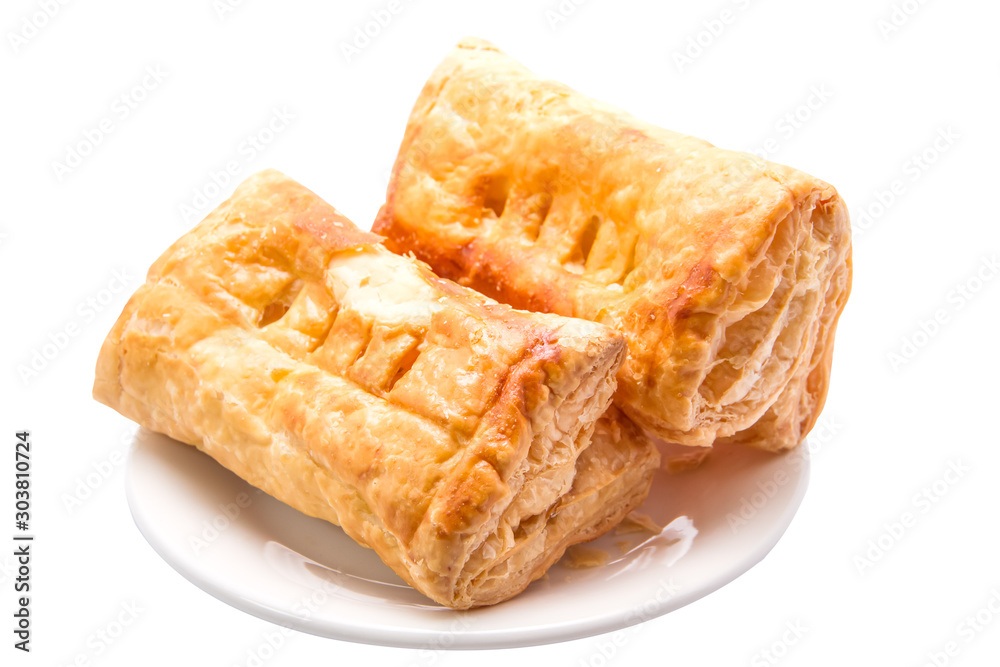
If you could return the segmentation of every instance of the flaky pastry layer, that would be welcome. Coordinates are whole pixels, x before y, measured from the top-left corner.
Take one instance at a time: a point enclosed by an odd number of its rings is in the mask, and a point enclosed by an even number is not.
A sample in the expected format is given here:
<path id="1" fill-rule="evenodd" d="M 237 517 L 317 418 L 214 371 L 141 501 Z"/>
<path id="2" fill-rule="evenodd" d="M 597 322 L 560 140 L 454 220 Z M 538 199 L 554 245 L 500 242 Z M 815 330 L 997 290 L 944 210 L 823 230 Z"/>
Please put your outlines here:
<path id="1" fill-rule="evenodd" d="M 647 473 L 652 445 L 643 440 L 591 438 L 595 423 L 610 403 L 625 344 L 614 330 L 587 321 L 518 311 L 435 276 L 425 264 L 390 252 L 313 193 L 273 170 L 250 177 L 229 199 L 171 247 L 151 266 L 145 284 L 132 296 L 102 347 L 97 366 L 94 397 L 142 425 L 197 447 L 246 480 L 302 512 L 337 523 L 354 539 L 369 547 L 415 588 L 442 604 L 460 608 L 500 602 L 540 576 L 566 545 L 589 538 L 643 494 L 641 483 L 622 485 Z M 613 479 L 589 472 L 594 457 L 628 457 Z M 607 496 L 571 518 L 564 508 L 587 494 Z M 500 586 L 488 574 L 507 562 L 512 569 Z M 545 541 L 522 528 L 541 525 Z M 601 429 L 626 428 L 610 417 Z M 533 559 L 520 558 L 530 543 Z"/>
<path id="2" fill-rule="evenodd" d="M 722 438 L 776 451 L 796 445 L 812 427 L 826 397 L 836 321 L 848 297 L 851 278 L 850 230 L 846 207 L 833 187 L 802 172 L 647 124 L 556 82 L 540 79 L 485 41 L 464 40 L 431 76 L 411 113 L 383 207 L 374 228 L 396 252 L 412 252 L 439 273 L 515 307 L 580 317 L 612 326 L 626 335 L 629 356 L 619 372 L 616 404 L 640 425 L 672 443 L 707 446 Z"/>

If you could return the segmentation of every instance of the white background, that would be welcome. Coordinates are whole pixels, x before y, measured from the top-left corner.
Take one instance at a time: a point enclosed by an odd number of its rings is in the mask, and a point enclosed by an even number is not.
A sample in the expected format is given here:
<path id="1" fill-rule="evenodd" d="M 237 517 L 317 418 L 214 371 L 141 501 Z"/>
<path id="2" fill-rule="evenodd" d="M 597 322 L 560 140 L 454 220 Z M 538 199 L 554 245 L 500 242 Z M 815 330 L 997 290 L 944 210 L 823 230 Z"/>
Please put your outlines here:
<path id="1" fill-rule="evenodd" d="M 543 647 L 488 652 L 431 654 L 346 643 L 293 633 L 266 665 L 351 664 L 604 664 L 763 665 L 922 664 L 996 665 L 1000 647 L 1000 589 L 1000 444 L 997 433 L 1000 279 L 990 264 L 1000 254 L 1000 226 L 996 215 L 1000 54 L 996 35 L 1000 6 L 990 2 L 898 2 L 897 14 L 891 0 L 655 2 L 592 0 L 579 5 L 549 3 L 409 0 L 349 63 L 342 49 L 388 0 L 352 3 L 248 0 L 220 15 L 220 3 L 52 2 L 48 19 L 34 0 L 7 0 L 0 15 L 0 140 L 0 261 L 4 301 L 0 492 L 0 538 L 13 532 L 13 433 L 27 427 L 33 437 L 33 653 L 13 651 L 11 557 L 6 545 L 0 552 L 0 663 L 63 666 L 80 656 L 102 665 L 241 665 L 273 626 L 217 601 L 176 574 L 150 549 L 132 523 L 122 487 L 131 424 L 89 397 L 98 346 L 151 261 L 234 188 L 212 189 L 212 173 L 235 159 L 241 178 L 258 169 L 275 166 L 320 194 L 362 226 L 369 226 L 380 204 L 409 109 L 430 72 L 456 41 L 467 34 L 488 38 L 533 69 L 663 126 L 730 148 L 756 150 L 834 183 L 848 202 L 855 227 L 855 287 L 838 332 L 833 383 L 825 414 L 837 431 L 813 462 L 813 480 L 797 518 L 781 542 L 761 564 L 719 592 L 645 625 L 618 647 L 610 635 Z M 133 601 L 142 608 L 135 622 L 98 657 L 91 636 Z M 252 157 L 242 142 L 266 126 L 277 108 L 295 117 Z M 104 120 L 111 131 L 68 173 L 55 166 Z M 53 340 L 65 343 L 37 374 L 25 377 L 34 354 Z M 78 505 L 65 503 L 91 472 L 111 471 Z M 887 529 L 908 513 L 914 518 L 897 538 Z M 806 630 L 782 647 L 789 622 Z M 122 94 L 144 98 L 124 115 Z M 977 631 L 964 619 L 984 609 Z M 760 653 L 776 644 L 777 662 Z M 207 205 L 192 204 L 208 188 Z M 182 204 L 198 210 L 185 220 Z"/>

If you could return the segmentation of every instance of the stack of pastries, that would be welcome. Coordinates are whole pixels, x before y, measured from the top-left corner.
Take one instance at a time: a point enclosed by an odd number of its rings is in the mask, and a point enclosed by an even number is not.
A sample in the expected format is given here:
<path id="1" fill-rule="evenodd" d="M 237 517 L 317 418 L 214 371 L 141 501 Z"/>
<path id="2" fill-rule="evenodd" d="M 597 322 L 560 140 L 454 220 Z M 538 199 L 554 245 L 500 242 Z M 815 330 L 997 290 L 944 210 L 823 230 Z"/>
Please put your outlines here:
<path id="1" fill-rule="evenodd" d="M 336 523 L 417 589 L 442 605 L 462 609 L 502 602 L 545 573 L 570 545 L 595 538 L 612 528 L 645 499 L 661 457 L 653 439 L 704 449 L 722 440 L 776 451 L 796 446 L 815 422 L 827 391 L 835 325 L 848 295 L 851 276 L 849 222 L 835 189 L 800 172 L 649 125 L 553 82 L 539 79 L 485 41 L 466 40 L 436 69 L 413 109 L 374 234 L 361 230 L 310 191 L 274 170 L 256 174 L 158 259 L 108 335 L 98 358 L 94 397 L 144 426 L 195 446 L 250 483 L 302 512 Z"/>

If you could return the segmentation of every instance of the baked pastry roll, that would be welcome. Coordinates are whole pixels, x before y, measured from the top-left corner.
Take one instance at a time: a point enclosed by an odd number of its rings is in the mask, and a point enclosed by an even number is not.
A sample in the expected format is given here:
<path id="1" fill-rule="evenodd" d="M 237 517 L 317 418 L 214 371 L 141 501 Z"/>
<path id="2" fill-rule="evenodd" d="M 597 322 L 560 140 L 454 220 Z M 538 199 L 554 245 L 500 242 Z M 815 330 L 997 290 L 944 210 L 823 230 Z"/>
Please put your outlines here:
<path id="1" fill-rule="evenodd" d="M 595 430 L 595 423 L 610 404 L 625 346 L 619 334 L 602 325 L 559 316 L 519 312 L 438 277 L 420 262 L 393 254 L 304 187 L 272 170 L 248 178 L 233 196 L 159 257 L 107 337 L 97 363 L 94 397 L 142 425 L 199 448 L 244 479 L 304 513 L 337 523 L 355 540 L 370 547 L 407 582 L 439 603 L 457 608 L 496 603 L 519 592 L 557 560 L 567 546 L 605 532 L 644 499 L 658 461 L 655 449 L 625 418 L 610 413 Z"/>
<path id="2" fill-rule="evenodd" d="M 610 325 L 626 335 L 629 356 L 619 372 L 615 403 L 641 426 L 670 442 L 704 446 L 724 438 L 776 451 L 796 445 L 813 425 L 827 393 L 835 325 L 848 296 L 851 274 L 849 217 L 835 188 L 804 173 L 745 154 L 718 149 L 704 141 L 658 128 L 552 81 L 540 79 L 487 42 L 466 39 L 434 71 L 412 110 L 388 189 L 387 200 L 373 228 L 393 251 L 413 253 L 443 275 L 516 307 L 580 317 Z"/>

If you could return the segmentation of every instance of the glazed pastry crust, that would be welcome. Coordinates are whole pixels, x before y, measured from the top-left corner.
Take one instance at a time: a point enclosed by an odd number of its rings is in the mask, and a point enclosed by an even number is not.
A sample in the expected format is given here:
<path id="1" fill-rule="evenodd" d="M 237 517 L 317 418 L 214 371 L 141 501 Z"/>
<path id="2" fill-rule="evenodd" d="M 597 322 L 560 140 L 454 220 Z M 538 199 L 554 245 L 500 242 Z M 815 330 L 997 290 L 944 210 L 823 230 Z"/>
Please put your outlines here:
<path id="1" fill-rule="evenodd" d="M 833 187 L 804 173 L 647 124 L 614 107 L 590 99 L 558 83 L 540 79 L 488 43 L 472 39 L 463 41 L 430 77 L 411 114 L 384 204 L 374 227 L 393 251 L 414 253 L 441 274 L 515 307 L 580 317 L 612 326 L 626 335 L 629 356 L 620 371 L 616 404 L 639 424 L 667 441 L 705 447 L 722 438 L 776 451 L 796 445 L 813 425 L 827 393 L 835 325 L 848 296 L 851 279 L 850 229 L 846 207 Z"/>
<path id="2" fill-rule="evenodd" d="M 567 546 L 605 531 L 646 496 L 657 455 L 651 443 L 633 434 L 626 418 L 607 416 L 590 444 L 596 421 L 610 403 L 625 344 L 614 330 L 582 320 L 517 311 L 435 276 L 425 264 L 391 253 L 308 190 L 273 170 L 250 177 L 229 199 L 158 259 L 108 335 L 98 359 L 94 396 L 144 426 L 197 447 L 246 480 L 302 512 L 337 523 L 354 539 L 369 547 L 415 588 L 444 605 L 463 608 L 505 600 L 539 577 Z"/>

